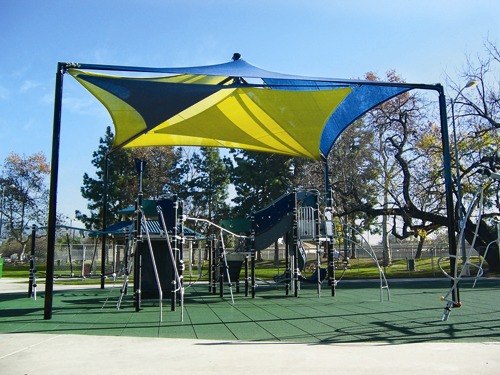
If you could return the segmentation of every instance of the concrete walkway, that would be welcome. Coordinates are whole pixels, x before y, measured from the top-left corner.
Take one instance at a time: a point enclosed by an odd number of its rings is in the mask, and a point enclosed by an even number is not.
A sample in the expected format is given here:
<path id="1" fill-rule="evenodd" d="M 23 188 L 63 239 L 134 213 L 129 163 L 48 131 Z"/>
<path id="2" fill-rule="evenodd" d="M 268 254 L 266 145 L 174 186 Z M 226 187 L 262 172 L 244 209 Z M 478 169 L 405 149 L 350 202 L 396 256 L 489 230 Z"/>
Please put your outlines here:
<path id="1" fill-rule="evenodd" d="M 371 375 L 451 373 L 456 374 L 500 374 L 500 343 L 465 344 L 439 343 L 388 345 L 366 344 L 347 344 L 315 345 L 288 343 L 262 343 L 209 341 L 182 339 L 89 336 L 85 335 L 17 334 L 0 334 L 0 373 L 5 375 L 16 374 L 120 374 L 180 374 L 184 372 L 192 374 L 309 374 L 313 373 L 322 374 L 333 371 L 338 374 Z"/>
<path id="2" fill-rule="evenodd" d="M 165 373 L 174 374 L 184 372 L 192 374 L 303 374 L 331 372 L 354 375 L 358 374 L 371 375 L 448 373 L 459 374 L 500 374 L 500 342 L 452 343 L 448 342 L 411 344 L 363 343 L 331 344 L 228 341 L 112 336 L 60 334 L 6 333 L 0 335 L 0 375 L 19 374 L 80 374 L 84 373 L 115 374 L 154 374 Z M 5 278 L 0 280 L 0 302 L 3 293 L 22 292 L 27 291 L 27 284 Z M 56 284 L 55 290 L 62 288 L 75 288 Z M 44 286 L 39 286 L 41 292 Z"/>

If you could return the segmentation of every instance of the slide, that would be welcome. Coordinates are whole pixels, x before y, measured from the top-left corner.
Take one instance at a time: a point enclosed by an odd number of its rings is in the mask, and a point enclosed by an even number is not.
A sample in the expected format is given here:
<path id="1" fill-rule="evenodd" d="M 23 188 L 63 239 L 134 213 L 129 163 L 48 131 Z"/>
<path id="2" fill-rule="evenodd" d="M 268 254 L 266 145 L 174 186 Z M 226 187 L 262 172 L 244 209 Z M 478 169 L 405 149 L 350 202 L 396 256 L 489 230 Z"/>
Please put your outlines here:
<path id="1" fill-rule="evenodd" d="M 254 215 L 253 229 L 255 233 L 255 251 L 263 250 L 273 245 L 279 239 L 292 230 L 294 217 L 293 212 L 298 202 L 303 206 L 315 206 L 317 199 L 317 194 L 309 192 L 300 192 L 296 193 L 289 193 L 282 196 L 266 207 L 256 212 Z M 244 218 L 240 219 L 227 219 L 221 221 L 221 226 L 236 233 L 243 233 L 250 234 L 252 228 L 250 219 Z M 299 259 L 299 268 L 303 269 L 306 262 L 306 253 L 302 242 L 298 241 Z"/>
<path id="2" fill-rule="evenodd" d="M 291 193 L 283 196 L 278 199 L 265 208 L 259 211 L 254 214 L 255 247 L 255 250 L 262 250 L 270 246 L 285 234 L 291 230 L 293 225 L 293 211 L 295 207 L 295 193 Z"/>

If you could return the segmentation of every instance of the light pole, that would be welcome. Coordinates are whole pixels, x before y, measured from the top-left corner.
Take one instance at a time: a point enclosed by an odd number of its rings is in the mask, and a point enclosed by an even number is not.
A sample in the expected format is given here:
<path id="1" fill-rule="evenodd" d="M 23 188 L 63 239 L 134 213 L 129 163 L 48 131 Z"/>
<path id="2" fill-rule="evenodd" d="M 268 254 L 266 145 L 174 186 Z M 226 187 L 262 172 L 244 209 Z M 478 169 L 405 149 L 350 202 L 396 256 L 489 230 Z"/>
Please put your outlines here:
<path id="1" fill-rule="evenodd" d="M 453 133 L 454 143 L 454 150 L 456 161 L 457 201 L 458 205 L 459 215 L 459 224 L 460 234 L 462 232 L 465 226 L 464 216 L 462 204 L 462 194 L 460 173 L 459 162 L 459 158 L 457 142 L 457 136 L 455 120 L 455 113 L 454 109 L 456 101 L 460 96 L 464 89 L 469 88 L 476 86 L 480 82 L 471 79 L 467 82 L 465 86 L 460 89 L 455 98 L 451 100 L 452 120 Z M 462 235 L 460 244 L 461 250 L 462 260 L 462 264 L 466 263 L 465 237 L 466 236 Z"/>
<path id="2" fill-rule="evenodd" d="M 0 213 L 0 240 L 2 239 L 2 235 L 3 219 L 4 204 L 5 192 L 5 184 L 2 188 L 1 208 Z"/>

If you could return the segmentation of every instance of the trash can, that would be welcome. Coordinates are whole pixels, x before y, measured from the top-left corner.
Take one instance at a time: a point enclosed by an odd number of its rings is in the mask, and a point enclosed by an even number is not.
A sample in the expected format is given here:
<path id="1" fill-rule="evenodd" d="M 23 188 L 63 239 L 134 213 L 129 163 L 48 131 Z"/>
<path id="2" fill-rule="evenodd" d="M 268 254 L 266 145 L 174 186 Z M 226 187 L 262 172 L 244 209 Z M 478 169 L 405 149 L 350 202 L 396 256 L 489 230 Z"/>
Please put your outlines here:
<path id="1" fill-rule="evenodd" d="M 414 271 L 416 270 L 415 263 L 415 259 L 407 259 L 407 270 L 410 271 Z"/>
<path id="2" fill-rule="evenodd" d="M 3 270 L 3 262 L 4 264 L 3 258 L 0 257 L 0 279 L 2 278 Z"/>

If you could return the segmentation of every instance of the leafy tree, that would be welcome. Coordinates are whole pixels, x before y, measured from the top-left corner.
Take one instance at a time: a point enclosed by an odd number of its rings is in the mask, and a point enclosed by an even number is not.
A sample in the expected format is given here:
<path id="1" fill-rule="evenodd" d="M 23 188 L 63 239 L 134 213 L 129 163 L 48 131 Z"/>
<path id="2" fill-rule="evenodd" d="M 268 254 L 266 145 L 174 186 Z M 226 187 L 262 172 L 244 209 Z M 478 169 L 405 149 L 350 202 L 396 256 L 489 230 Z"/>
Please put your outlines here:
<path id="1" fill-rule="evenodd" d="M 328 158 L 329 168 L 331 172 L 330 183 L 333 199 L 333 203 L 336 216 L 343 217 L 345 221 L 353 230 L 349 233 L 344 233 L 345 237 L 355 239 L 355 230 L 362 231 L 369 229 L 372 223 L 372 218 L 364 214 L 359 208 L 368 205 L 373 205 L 376 201 L 376 193 L 374 181 L 377 177 L 378 173 L 374 160 L 371 146 L 373 142 L 373 132 L 367 130 L 362 121 L 357 121 L 343 132 L 342 136 L 338 139 Z M 351 258 L 356 258 L 354 240 L 351 247 Z"/>
<path id="2" fill-rule="evenodd" d="M 113 142 L 113 134 L 110 127 L 107 127 L 104 138 L 100 138 L 98 150 L 93 152 L 92 165 L 96 168 L 94 177 L 85 172 L 83 176 L 83 184 L 81 188 L 82 197 L 89 201 L 87 207 L 90 214 L 88 215 L 78 211 L 75 212 L 76 218 L 83 222 L 87 228 L 102 229 L 103 201 L 103 196 L 106 165 L 106 160 L 108 164 L 107 206 L 106 209 L 108 213 L 108 221 L 111 222 L 118 219 L 116 211 L 134 202 L 134 189 L 132 188 L 133 180 L 137 178 L 133 173 L 133 168 L 130 164 L 130 157 L 127 150 L 121 150 L 107 156 L 111 149 Z"/>
<path id="3" fill-rule="evenodd" d="M 218 148 L 203 147 L 201 148 L 183 148 L 174 173 L 177 177 L 175 184 L 176 193 L 184 202 L 184 210 L 191 216 L 202 218 L 215 222 L 224 216 L 227 216 L 228 207 L 226 201 L 228 197 L 228 189 L 230 178 L 230 162 L 225 158 L 221 158 Z"/>
<path id="4" fill-rule="evenodd" d="M 463 210 L 469 205 L 477 188 L 483 183 L 481 172 L 486 169 L 498 173 L 500 169 L 500 153 L 499 146 L 500 136 L 498 132 L 500 128 L 500 99 L 499 83 L 500 53 L 498 48 L 492 41 L 485 41 L 485 48 L 486 52 L 485 56 L 478 56 L 476 60 L 467 59 L 467 63 L 461 74 L 461 84 L 450 80 L 449 85 L 452 92 L 455 118 L 458 158 L 453 159 L 454 164 L 453 169 L 458 171 L 462 189 Z M 490 247 L 486 256 L 486 260 L 490 270 L 500 271 L 500 258 L 498 249 L 496 220 L 500 214 L 500 201 L 499 197 L 500 181 L 490 181 L 484 187 L 484 201 L 486 209 L 485 214 L 479 222 L 470 217 L 465 223 L 465 239 L 470 243 L 474 242 L 475 248 L 480 254 L 484 254 L 486 247 Z M 477 84 L 473 87 L 465 88 L 463 82 L 473 82 Z M 459 221 L 459 207 L 456 211 L 457 224 Z"/>
<path id="5" fill-rule="evenodd" d="M 2 192 L 1 212 L 2 216 L 2 234 L 7 230 L 10 238 L 12 238 L 21 245 L 21 249 L 18 255 L 19 259 L 23 259 L 29 239 L 29 227 L 33 224 L 42 224 L 46 223 L 47 217 L 46 217 L 48 202 L 48 190 L 46 186 L 46 178 L 50 173 L 50 167 L 44 154 L 40 152 L 29 156 L 12 153 L 7 156 L 4 162 L 3 169 L 3 175 L 0 181 Z"/>
<path id="6" fill-rule="evenodd" d="M 233 209 L 233 215 L 236 217 L 246 217 L 270 204 L 282 195 L 293 190 L 292 180 L 293 178 L 292 172 L 295 159 L 284 155 L 263 153 L 244 150 L 233 150 L 232 153 L 235 164 L 231 176 L 231 182 L 235 185 L 236 197 L 232 200 L 237 204 Z M 275 257 L 274 261 L 277 265 L 279 248 L 277 243 L 275 243 Z M 262 261 L 261 252 L 257 251 L 257 261 Z"/>
<path id="7" fill-rule="evenodd" d="M 328 157 L 328 165 L 330 186 L 333 202 L 334 215 L 356 230 L 362 231 L 370 229 L 374 218 L 363 213 L 363 206 L 376 204 L 377 200 L 375 181 L 378 175 L 378 171 L 373 154 L 372 145 L 374 138 L 374 133 L 359 119 L 344 131 L 336 141 Z M 295 159 L 293 181 L 295 185 L 308 189 L 314 189 L 323 194 L 325 189 L 324 163 L 303 159 Z M 354 231 L 343 235 L 354 240 Z M 355 258 L 355 249 L 353 243 L 350 256 Z"/>
<path id="8" fill-rule="evenodd" d="M 382 210 L 389 214 L 393 208 L 405 207 L 411 195 L 411 203 L 421 207 L 428 205 L 430 197 L 436 195 L 430 193 L 436 181 L 429 182 L 427 174 L 431 169 L 425 168 L 415 168 L 414 166 L 429 165 L 423 162 L 429 150 L 423 149 L 418 147 L 419 140 L 429 136 L 429 127 L 426 122 L 426 102 L 413 92 L 406 92 L 382 104 L 367 114 L 366 120 L 377 136 L 374 149 L 380 173 L 378 180 Z M 419 237 L 420 241 L 416 257 L 419 257 L 425 239 L 429 231 L 434 230 L 434 227 L 416 228 L 413 218 L 405 213 L 399 217 L 403 228 L 398 232 L 396 216 L 393 217 L 392 234 L 401 240 L 410 236 Z M 383 264 L 387 266 L 391 264 L 392 258 L 389 243 L 389 227 L 390 215 L 382 214 L 382 242 L 384 250 Z M 405 82 L 394 70 L 386 73 L 385 80 L 391 82 Z M 408 161 L 413 178 L 404 180 L 405 175 L 401 163 Z M 365 77 L 369 80 L 380 80 L 374 73 L 369 72 Z M 440 205 L 435 205 L 429 209 L 438 210 Z M 433 140 L 440 141 L 439 132 Z M 443 197 L 441 191 L 438 196 Z M 441 164 L 441 157 L 438 155 Z"/>
<path id="9" fill-rule="evenodd" d="M 427 236 L 438 228 L 447 226 L 443 175 L 442 170 L 442 147 L 439 129 L 430 118 L 433 113 L 422 98 L 413 93 L 408 93 L 399 96 L 377 108 L 373 113 L 375 127 L 384 126 L 385 150 L 397 164 L 397 171 L 389 190 L 390 204 L 381 207 L 368 205 L 361 209 L 369 215 L 390 215 L 394 217 L 392 234 L 398 238 L 407 238 L 411 236 L 418 238 L 420 250 Z M 458 163 L 464 194 L 464 201 L 470 200 L 470 193 L 477 188 L 480 176 L 477 172 L 486 168 L 498 172 L 498 136 L 495 132 L 498 121 L 498 83 L 490 79 L 488 73 L 492 71 L 492 64 L 500 61 L 492 56 L 486 63 L 482 59 L 479 68 L 471 68 L 465 76 L 469 79 L 476 79 L 479 83 L 475 90 L 457 89 L 455 104 L 456 119 L 459 124 L 457 131 L 459 158 L 454 158 L 454 163 Z M 469 219 L 465 225 L 465 237 L 470 244 L 475 237 L 475 247 L 482 255 L 489 243 L 493 245 L 486 257 L 490 271 L 496 271 L 500 269 L 496 229 L 492 224 L 491 217 L 498 215 L 498 182 L 492 182 L 487 199 L 490 211 L 478 224 Z M 458 208 L 456 214 L 458 224 Z"/>
<path id="10" fill-rule="evenodd" d="M 420 238 L 420 250 L 427 235 L 441 226 L 447 225 L 444 215 L 444 196 L 443 181 L 440 173 L 430 167 L 443 164 L 439 155 L 441 151 L 439 134 L 427 118 L 426 103 L 423 98 L 412 92 L 408 92 L 400 95 L 376 108 L 367 116 L 372 126 L 379 134 L 379 145 L 376 149 L 381 161 L 382 180 L 381 181 L 383 201 L 382 207 L 372 210 L 368 207 L 368 213 L 379 215 L 390 215 L 394 217 L 391 233 L 397 238 L 402 239 L 412 236 Z M 394 72 L 388 72 L 389 81 L 404 82 Z M 434 221 L 439 217 L 439 222 Z"/>
<path id="11" fill-rule="evenodd" d="M 84 223 L 87 228 L 101 229 L 102 225 L 104 180 L 106 159 L 108 164 L 107 189 L 107 203 L 108 223 L 118 220 L 117 211 L 133 204 L 139 191 L 139 178 L 135 166 L 134 159 L 139 158 L 146 161 L 146 166 L 143 177 L 143 194 L 146 199 L 155 199 L 167 193 L 167 186 L 178 154 L 170 147 L 148 148 L 133 150 L 123 149 L 110 153 L 113 142 L 113 134 L 108 126 L 105 135 L 100 141 L 98 150 L 93 153 L 92 165 L 96 168 L 95 177 L 91 177 L 87 172 L 83 177 L 82 196 L 89 201 L 87 207 L 91 215 L 88 215 L 76 210 L 76 217 Z"/>
<path id="12" fill-rule="evenodd" d="M 230 179 L 229 161 L 220 158 L 219 150 L 215 148 L 201 148 L 200 153 L 196 153 L 193 157 L 191 161 L 196 171 L 196 175 L 189 182 L 189 187 L 193 208 L 197 207 L 198 215 L 212 221 L 216 221 L 218 216 L 227 211 L 226 199 L 228 198 L 228 187 Z"/>
<path id="13" fill-rule="evenodd" d="M 232 153 L 235 164 L 231 174 L 231 182 L 235 185 L 236 197 L 232 199 L 236 205 L 233 210 L 234 214 L 238 216 L 246 216 L 268 205 L 285 193 L 293 190 L 291 169 L 294 159 L 285 155 L 263 153 L 245 150 L 233 150 Z"/>
<path id="14" fill-rule="evenodd" d="M 147 147 L 145 148 L 138 148 L 130 151 L 132 159 L 138 158 L 146 162 L 146 167 L 143 173 L 143 193 L 146 198 L 151 199 L 158 199 L 164 196 L 171 196 L 176 194 L 177 190 L 177 182 L 179 177 L 174 169 L 181 156 L 180 150 L 169 147 Z M 139 181 L 136 172 L 133 187 L 137 195 Z"/>

